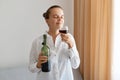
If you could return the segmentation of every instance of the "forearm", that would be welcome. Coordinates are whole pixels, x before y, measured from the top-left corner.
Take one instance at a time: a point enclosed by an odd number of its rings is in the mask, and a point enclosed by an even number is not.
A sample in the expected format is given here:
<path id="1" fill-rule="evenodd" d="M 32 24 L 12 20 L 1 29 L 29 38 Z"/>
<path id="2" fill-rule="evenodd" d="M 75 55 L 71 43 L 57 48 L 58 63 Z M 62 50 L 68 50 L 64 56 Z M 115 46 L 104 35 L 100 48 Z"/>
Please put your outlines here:
<path id="1" fill-rule="evenodd" d="M 70 58 L 71 64 L 74 69 L 78 68 L 80 64 L 80 60 L 78 51 L 74 48 L 70 48 L 72 49 L 69 49 L 69 53 L 68 53 Z"/>

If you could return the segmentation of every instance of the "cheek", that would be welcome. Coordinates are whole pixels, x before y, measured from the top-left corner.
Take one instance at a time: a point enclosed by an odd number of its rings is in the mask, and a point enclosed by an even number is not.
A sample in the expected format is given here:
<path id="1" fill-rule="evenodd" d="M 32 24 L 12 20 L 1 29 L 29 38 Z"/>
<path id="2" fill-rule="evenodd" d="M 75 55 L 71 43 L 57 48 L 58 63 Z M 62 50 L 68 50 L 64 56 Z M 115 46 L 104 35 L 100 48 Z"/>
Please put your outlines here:
<path id="1" fill-rule="evenodd" d="M 60 21 L 64 23 L 64 19 L 60 19 L 62 20 Z"/>
<path id="2" fill-rule="evenodd" d="M 61 21 L 64 23 L 64 20 Z"/>
<path id="3" fill-rule="evenodd" d="M 52 25 L 56 22 L 53 20 L 49 20 L 48 22 L 47 20 L 47 24 Z"/>
<path id="4" fill-rule="evenodd" d="M 57 19 L 51 19 L 50 22 L 53 23 L 57 22 Z"/>

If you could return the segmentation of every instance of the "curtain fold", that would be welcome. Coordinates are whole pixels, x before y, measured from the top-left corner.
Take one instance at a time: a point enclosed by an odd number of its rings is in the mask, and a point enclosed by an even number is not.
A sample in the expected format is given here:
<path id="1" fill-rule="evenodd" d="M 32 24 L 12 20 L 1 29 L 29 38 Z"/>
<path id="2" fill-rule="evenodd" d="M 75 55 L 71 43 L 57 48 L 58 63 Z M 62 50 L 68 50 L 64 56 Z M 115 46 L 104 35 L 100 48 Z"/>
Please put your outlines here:
<path id="1" fill-rule="evenodd" d="M 110 49 L 111 43 L 110 45 L 111 40 L 111 36 L 110 38 L 111 32 L 111 20 L 112 4 L 112 0 L 75 0 L 74 3 L 74 34 L 77 45 L 78 50 L 80 54 L 81 63 L 80 66 L 80 71 L 83 78 L 83 80 L 110 80 L 110 76 L 111 70 L 110 72 L 111 66 L 111 58 Z"/>

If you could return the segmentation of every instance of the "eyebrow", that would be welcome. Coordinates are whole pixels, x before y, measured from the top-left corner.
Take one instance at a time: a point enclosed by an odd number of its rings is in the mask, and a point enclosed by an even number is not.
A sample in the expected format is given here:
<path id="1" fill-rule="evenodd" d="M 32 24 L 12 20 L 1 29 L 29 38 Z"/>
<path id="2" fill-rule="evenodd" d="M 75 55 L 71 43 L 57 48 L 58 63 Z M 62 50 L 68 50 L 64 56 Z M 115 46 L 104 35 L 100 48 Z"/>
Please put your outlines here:
<path id="1" fill-rule="evenodd" d="M 53 14 L 53 16 L 59 16 L 58 14 Z M 64 14 L 60 15 L 60 16 L 64 16 Z"/>

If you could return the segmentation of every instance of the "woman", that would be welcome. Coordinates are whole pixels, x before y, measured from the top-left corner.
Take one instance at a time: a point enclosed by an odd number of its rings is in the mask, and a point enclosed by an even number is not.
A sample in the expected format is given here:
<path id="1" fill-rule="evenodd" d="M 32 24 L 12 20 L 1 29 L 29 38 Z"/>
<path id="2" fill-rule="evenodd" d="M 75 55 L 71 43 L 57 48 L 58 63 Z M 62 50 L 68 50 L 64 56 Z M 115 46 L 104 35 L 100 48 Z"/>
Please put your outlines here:
<path id="1" fill-rule="evenodd" d="M 37 80 L 74 80 L 73 75 L 72 68 L 74 69 L 78 68 L 80 63 L 79 54 L 76 47 L 75 41 L 73 37 L 70 33 L 64 34 L 65 33 L 60 33 L 59 30 L 63 27 L 64 23 L 64 13 L 62 7 L 61 7 L 57 5 L 53 5 L 43 14 L 43 18 L 44 17 L 47 24 L 49 28 L 49 30 L 45 33 L 43 33 L 47 35 L 47 45 L 49 46 L 50 50 L 50 55 L 51 71 L 49 72 L 42 72 L 41 69 L 41 64 L 46 62 L 48 57 L 40 55 L 42 54 L 41 51 L 43 39 L 43 35 L 42 35 L 34 40 L 32 46 L 30 54 L 29 69 L 32 72 L 36 72 L 37 74 Z"/>

